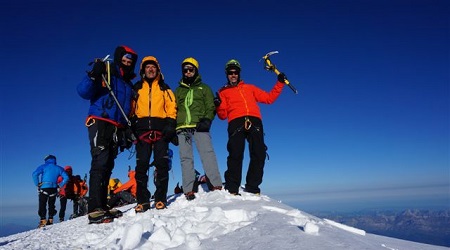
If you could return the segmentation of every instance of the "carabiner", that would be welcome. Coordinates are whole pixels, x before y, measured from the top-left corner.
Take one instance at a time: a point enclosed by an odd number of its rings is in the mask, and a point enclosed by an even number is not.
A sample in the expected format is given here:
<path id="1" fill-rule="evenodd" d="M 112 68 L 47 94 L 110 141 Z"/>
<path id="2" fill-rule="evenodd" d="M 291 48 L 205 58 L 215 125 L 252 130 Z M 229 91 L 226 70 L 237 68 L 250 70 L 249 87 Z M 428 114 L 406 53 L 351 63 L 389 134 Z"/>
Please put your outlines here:
<path id="1" fill-rule="evenodd" d="M 85 126 L 88 127 L 93 126 L 91 125 L 95 124 L 96 120 L 94 118 L 90 117 L 88 117 L 85 123 Z"/>
<path id="2" fill-rule="evenodd" d="M 251 126 L 252 128 L 252 122 L 247 118 L 249 117 L 246 117 L 244 123 L 244 127 L 246 130 L 250 130 Z"/>

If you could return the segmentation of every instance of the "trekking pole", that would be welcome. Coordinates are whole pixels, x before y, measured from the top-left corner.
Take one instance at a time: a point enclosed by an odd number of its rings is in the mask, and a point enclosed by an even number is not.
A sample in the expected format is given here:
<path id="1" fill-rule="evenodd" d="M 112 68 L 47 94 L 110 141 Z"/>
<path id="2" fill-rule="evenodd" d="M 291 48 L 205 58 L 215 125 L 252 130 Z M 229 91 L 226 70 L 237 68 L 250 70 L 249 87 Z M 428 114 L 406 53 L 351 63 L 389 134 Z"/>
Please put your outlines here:
<path id="1" fill-rule="evenodd" d="M 104 81 L 110 93 L 110 94 L 113 98 L 122 114 L 127 123 L 127 124 L 131 129 L 131 122 L 128 118 L 119 102 L 110 85 L 110 63 L 108 59 L 109 57 L 109 55 L 106 56 L 106 57 L 101 60 L 104 62 L 106 61 L 107 66 L 107 70 L 108 78 L 107 80 L 103 74 L 102 75 L 103 81 Z"/>
<path id="2" fill-rule="evenodd" d="M 271 55 L 279 53 L 278 51 L 273 51 L 266 54 L 266 55 L 261 58 L 264 59 L 265 65 L 265 67 L 264 67 L 266 70 L 274 72 L 277 76 L 281 73 L 271 61 L 269 58 Z M 292 91 L 296 94 L 298 94 L 298 92 L 296 88 L 286 79 L 285 78 L 284 83 L 289 86 Z"/>

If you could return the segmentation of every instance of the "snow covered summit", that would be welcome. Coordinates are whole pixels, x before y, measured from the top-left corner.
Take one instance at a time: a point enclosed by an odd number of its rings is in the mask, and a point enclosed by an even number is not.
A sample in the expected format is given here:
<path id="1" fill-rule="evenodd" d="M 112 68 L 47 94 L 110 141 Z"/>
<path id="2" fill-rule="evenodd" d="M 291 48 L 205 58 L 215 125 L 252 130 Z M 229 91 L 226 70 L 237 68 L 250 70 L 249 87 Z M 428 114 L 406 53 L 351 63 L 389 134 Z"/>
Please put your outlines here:
<path id="1" fill-rule="evenodd" d="M 133 209 L 134 205 L 130 205 L 118 208 L 124 212 L 124 216 L 108 224 L 89 224 L 86 216 L 67 221 L 50 226 L 0 238 L 0 249 L 187 249 L 290 249 L 398 249 L 419 250 L 436 249 L 449 249 L 444 247 L 423 244 L 370 234 L 366 234 L 363 230 L 350 227 L 328 220 L 318 218 L 273 200 L 264 195 L 259 196 L 243 192 L 241 196 L 234 196 L 225 191 L 206 192 L 201 187 L 195 200 L 187 201 L 183 195 L 170 196 L 168 209 L 162 210 L 153 209 L 141 214 L 136 214 Z"/>

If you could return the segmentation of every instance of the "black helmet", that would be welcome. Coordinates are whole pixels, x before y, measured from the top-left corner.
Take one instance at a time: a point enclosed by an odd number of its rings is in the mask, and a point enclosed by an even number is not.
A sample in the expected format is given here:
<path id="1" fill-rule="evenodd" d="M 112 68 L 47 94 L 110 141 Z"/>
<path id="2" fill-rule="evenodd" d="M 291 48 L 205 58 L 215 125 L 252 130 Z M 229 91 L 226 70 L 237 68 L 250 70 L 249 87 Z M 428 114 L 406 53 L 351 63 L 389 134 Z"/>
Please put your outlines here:
<path id="1" fill-rule="evenodd" d="M 241 67 L 239 62 L 237 60 L 233 59 L 232 59 L 228 61 L 225 66 L 225 71 L 229 70 L 230 69 L 235 69 L 239 71 L 239 72 L 241 71 Z"/>

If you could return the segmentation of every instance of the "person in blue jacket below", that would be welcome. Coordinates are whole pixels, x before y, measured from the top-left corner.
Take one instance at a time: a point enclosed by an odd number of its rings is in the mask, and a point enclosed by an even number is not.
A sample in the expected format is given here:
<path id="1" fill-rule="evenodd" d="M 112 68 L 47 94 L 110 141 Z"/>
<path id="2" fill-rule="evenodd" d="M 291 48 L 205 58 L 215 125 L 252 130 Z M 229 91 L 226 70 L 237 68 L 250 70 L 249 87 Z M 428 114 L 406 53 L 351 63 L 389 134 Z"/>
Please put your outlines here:
<path id="1" fill-rule="evenodd" d="M 89 223 L 107 223 L 122 215 L 119 210 L 108 210 L 107 203 L 108 183 L 114 167 L 114 161 L 118 154 L 118 149 L 129 148 L 132 144 L 132 140 L 126 140 L 131 136 L 125 136 L 126 132 L 130 135 L 130 130 L 127 130 L 127 117 L 131 111 L 131 101 L 134 94 L 131 81 L 136 75 L 134 71 L 138 56 L 132 49 L 126 46 L 118 46 L 115 51 L 113 64 L 109 65 L 103 60 L 99 59 L 95 60 L 92 68 L 78 85 L 77 88 L 78 93 L 81 97 L 90 101 L 90 105 L 86 122 L 90 144 L 91 162 L 89 185 L 88 215 Z"/>
<path id="2" fill-rule="evenodd" d="M 62 167 L 56 164 L 56 157 L 52 155 L 47 155 L 44 160 L 45 163 L 41 165 L 33 172 L 32 176 L 34 183 L 38 190 L 39 196 L 39 207 L 38 214 L 40 217 L 40 222 L 38 228 L 53 224 L 53 217 L 57 212 L 55 208 L 56 197 L 58 192 L 58 188 L 62 187 L 66 184 L 69 179 L 69 177 Z M 57 182 L 59 175 L 63 178 L 62 182 L 58 186 Z M 47 202 L 48 204 L 48 220 L 46 219 L 47 211 Z"/>

